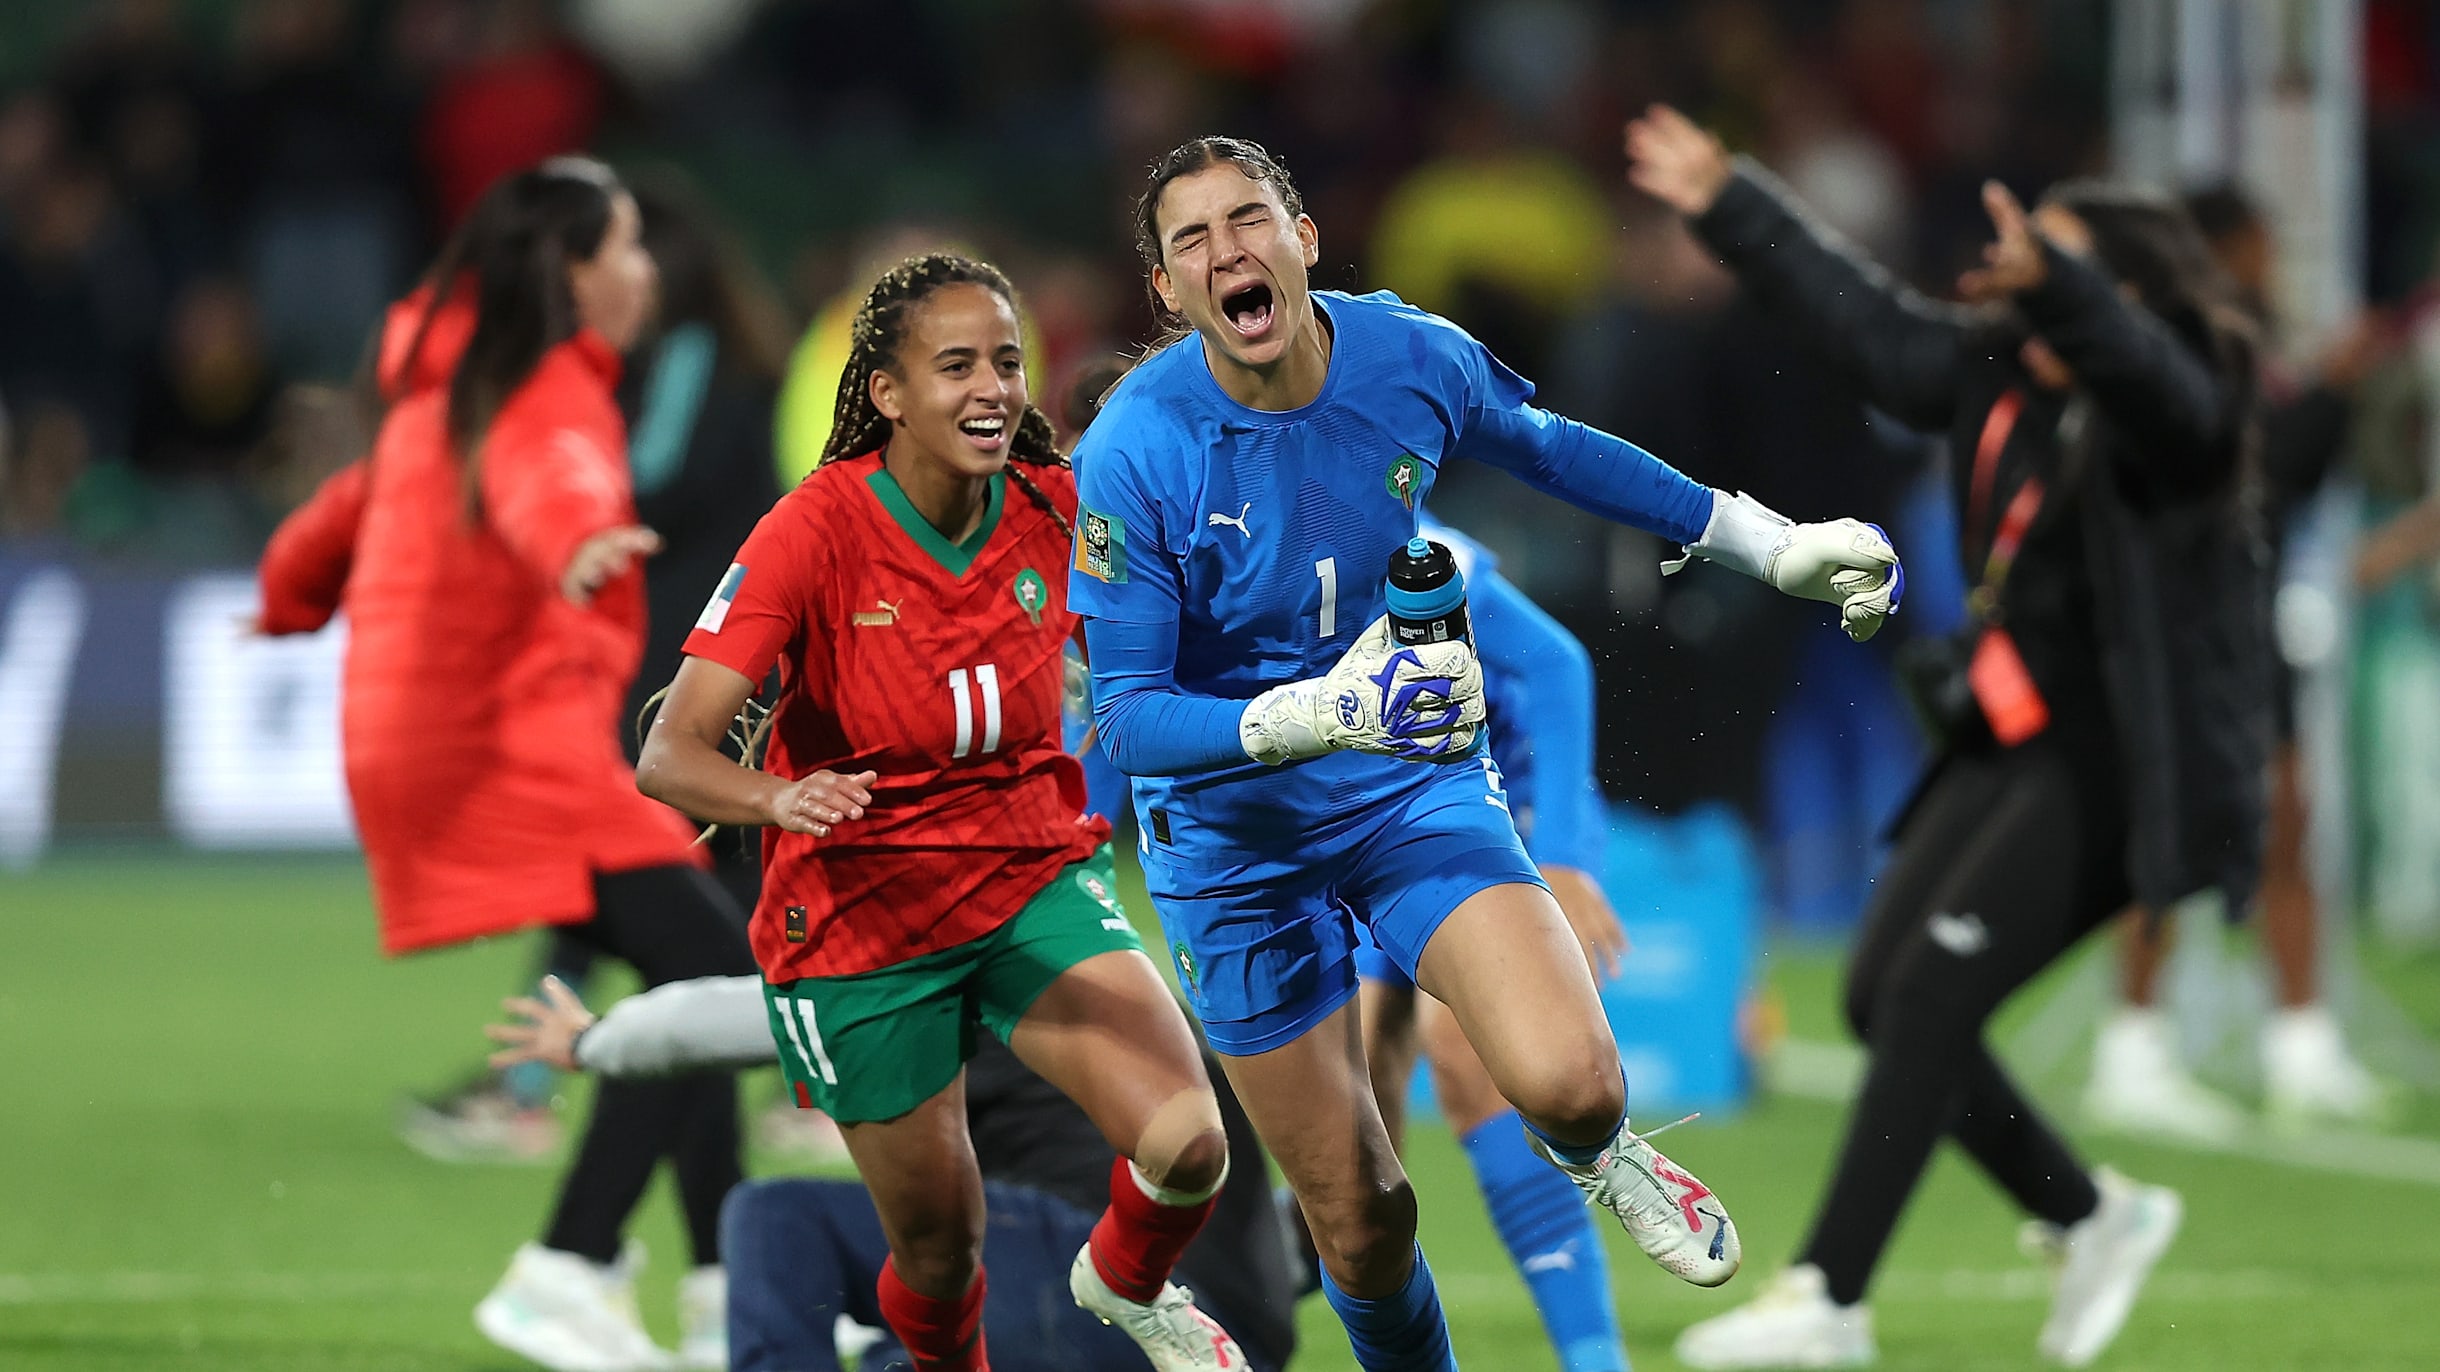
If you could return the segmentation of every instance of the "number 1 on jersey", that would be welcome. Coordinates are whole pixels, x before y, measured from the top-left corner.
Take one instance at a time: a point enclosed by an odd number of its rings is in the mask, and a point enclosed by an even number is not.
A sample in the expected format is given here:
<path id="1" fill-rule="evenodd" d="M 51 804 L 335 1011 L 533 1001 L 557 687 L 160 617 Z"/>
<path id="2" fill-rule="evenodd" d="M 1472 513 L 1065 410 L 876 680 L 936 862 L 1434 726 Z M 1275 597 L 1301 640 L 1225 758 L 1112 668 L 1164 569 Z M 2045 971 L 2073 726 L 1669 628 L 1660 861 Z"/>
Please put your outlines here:
<path id="1" fill-rule="evenodd" d="M 985 754 L 996 752 L 1000 746 L 1002 727 L 1002 709 L 996 665 L 987 663 L 973 667 L 969 684 L 969 668 L 954 669 L 947 677 L 957 723 L 952 758 L 964 758 L 975 752 L 974 698 L 979 695 L 983 720 L 983 739 L 979 751 Z"/>
<path id="2" fill-rule="evenodd" d="M 1326 557 L 1313 564 L 1321 586 L 1321 596 L 1316 637 L 1327 640 L 1335 635 L 1337 580 L 1334 557 Z"/>

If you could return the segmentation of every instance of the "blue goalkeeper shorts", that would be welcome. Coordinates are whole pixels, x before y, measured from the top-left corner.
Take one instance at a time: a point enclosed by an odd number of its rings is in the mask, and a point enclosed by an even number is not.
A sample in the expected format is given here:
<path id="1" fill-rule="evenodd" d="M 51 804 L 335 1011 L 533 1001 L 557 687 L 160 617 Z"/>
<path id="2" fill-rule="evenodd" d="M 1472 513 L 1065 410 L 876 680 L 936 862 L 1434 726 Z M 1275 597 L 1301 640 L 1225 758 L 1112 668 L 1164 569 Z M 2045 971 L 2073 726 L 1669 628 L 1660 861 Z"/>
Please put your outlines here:
<path id="1" fill-rule="evenodd" d="M 1163 927 L 1182 988 L 1216 1051 L 1237 1057 L 1265 1052 L 1296 1039 L 1353 997 L 1359 976 L 1359 930 L 1369 934 L 1375 967 L 1385 964 L 1410 983 L 1423 949 L 1446 917 L 1470 895 L 1504 884 L 1544 884 L 1519 839 L 1494 769 L 1469 763 L 1440 766 L 1430 781 L 1351 816 L 1334 816 L 1293 853 L 1228 853 L 1187 860 L 1157 842 L 1140 851 L 1149 894 Z"/>
<path id="2" fill-rule="evenodd" d="M 1415 984 L 1412 975 L 1402 967 L 1374 941 L 1367 927 L 1359 923 L 1356 927 L 1355 969 L 1359 982 L 1383 983 L 1401 991 L 1412 990 Z"/>

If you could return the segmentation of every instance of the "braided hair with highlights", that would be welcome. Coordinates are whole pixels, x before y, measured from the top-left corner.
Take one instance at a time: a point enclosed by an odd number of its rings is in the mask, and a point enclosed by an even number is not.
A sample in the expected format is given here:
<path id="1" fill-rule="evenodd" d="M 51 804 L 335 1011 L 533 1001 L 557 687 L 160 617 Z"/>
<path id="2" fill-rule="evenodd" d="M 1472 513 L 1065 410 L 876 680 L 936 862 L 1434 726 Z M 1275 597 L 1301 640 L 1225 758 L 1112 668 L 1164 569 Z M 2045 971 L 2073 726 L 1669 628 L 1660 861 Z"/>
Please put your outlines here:
<path id="1" fill-rule="evenodd" d="M 896 370 L 912 311 L 939 289 L 958 284 L 980 285 L 1017 309 L 1016 295 L 1006 276 L 995 266 L 956 254 L 937 252 L 907 259 L 880 277 L 867 293 L 852 322 L 850 354 L 842 371 L 831 433 L 815 468 L 887 446 L 894 423 L 873 404 L 870 381 L 874 371 Z M 1021 469 L 1026 466 L 1066 468 L 1069 460 L 1059 451 L 1053 426 L 1042 411 L 1029 402 L 1017 424 L 1008 448 L 1007 476 L 1071 538 L 1073 527 L 1038 484 Z"/>

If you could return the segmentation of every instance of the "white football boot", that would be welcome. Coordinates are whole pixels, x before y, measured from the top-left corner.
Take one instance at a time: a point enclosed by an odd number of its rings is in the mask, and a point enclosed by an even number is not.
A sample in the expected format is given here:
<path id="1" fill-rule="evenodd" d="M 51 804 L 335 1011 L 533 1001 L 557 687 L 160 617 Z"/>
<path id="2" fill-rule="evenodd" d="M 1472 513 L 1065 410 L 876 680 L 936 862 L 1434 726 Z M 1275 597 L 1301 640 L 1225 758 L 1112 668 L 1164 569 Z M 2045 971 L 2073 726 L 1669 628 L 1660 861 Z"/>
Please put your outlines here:
<path id="1" fill-rule="evenodd" d="M 1804 1369 L 1865 1367 L 1877 1361 L 1870 1309 L 1862 1304 L 1839 1306 L 1827 1296 L 1824 1274 L 1813 1264 L 1800 1264 L 1774 1275 L 1755 1298 L 1725 1313 L 1691 1326 L 1680 1335 L 1673 1349 L 1679 1361 L 1695 1369 Z"/>
<path id="2" fill-rule="evenodd" d="M 2182 1198 L 2170 1188 L 2136 1183 L 2104 1166 L 2093 1173 L 2101 1201 L 2091 1216 L 2065 1229 L 2050 1229 L 2057 1266 L 2052 1309 L 2037 1342 L 2043 1356 L 2069 1367 L 2085 1367 L 2097 1359 L 2121 1330 L 2145 1281 L 2174 1238 L 2182 1220 Z"/>
<path id="3" fill-rule="evenodd" d="M 1237 1344 L 1219 1324 L 1195 1306 L 1186 1290 L 1166 1282 L 1157 1298 L 1149 1304 L 1133 1302 L 1110 1288 L 1095 1269 L 1088 1241 L 1071 1265 L 1070 1288 L 1076 1305 L 1126 1334 L 1139 1346 L 1156 1372 L 1241 1372 L 1249 1365 Z"/>
<path id="4" fill-rule="evenodd" d="M 530 1243 L 519 1248 L 505 1276 L 474 1310 L 476 1327 L 492 1342 L 556 1372 L 664 1372 L 677 1366 L 670 1354 L 655 1344 L 642 1326 L 634 1298 L 634 1276 L 642 1261 L 640 1246 L 631 1242 L 619 1262 L 605 1266 L 576 1255 Z"/>
<path id="5" fill-rule="evenodd" d="M 2288 1129 L 2323 1121 L 2378 1125 L 2387 1123 L 2397 1107 L 2393 1089 L 2365 1069 L 2349 1050 L 2337 1021 L 2319 1004 L 2273 1011 L 2262 1026 L 2260 1043 L 2267 1113 L 2273 1123 Z"/>
<path id="6" fill-rule="evenodd" d="M 1591 1165 L 1580 1166 L 1559 1158 L 1531 1129 L 1526 1131 L 1532 1150 L 1559 1168 L 1592 1202 L 1613 1213 L 1639 1248 L 1667 1271 L 1699 1287 L 1717 1287 L 1733 1277 L 1741 1264 L 1741 1243 L 1720 1199 L 1708 1188 L 1623 1125 Z"/>
<path id="7" fill-rule="evenodd" d="M 2124 1007 L 2105 1020 L 2096 1039 L 2092 1072 L 2082 1107 L 2087 1118 L 2098 1127 L 2221 1146 L 2236 1143 L 2248 1129 L 2247 1115 L 2237 1104 L 2194 1079 L 2178 1054 L 2168 1022 L 2158 1010 Z"/>
<path id="8" fill-rule="evenodd" d="M 728 1286 L 724 1266 L 703 1264 L 682 1277 L 677 1288 L 677 1304 L 681 1334 L 676 1356 L 680 1367 L 707 1372 L 725 1372 L 729 1365 L 726 1314 Z"/>

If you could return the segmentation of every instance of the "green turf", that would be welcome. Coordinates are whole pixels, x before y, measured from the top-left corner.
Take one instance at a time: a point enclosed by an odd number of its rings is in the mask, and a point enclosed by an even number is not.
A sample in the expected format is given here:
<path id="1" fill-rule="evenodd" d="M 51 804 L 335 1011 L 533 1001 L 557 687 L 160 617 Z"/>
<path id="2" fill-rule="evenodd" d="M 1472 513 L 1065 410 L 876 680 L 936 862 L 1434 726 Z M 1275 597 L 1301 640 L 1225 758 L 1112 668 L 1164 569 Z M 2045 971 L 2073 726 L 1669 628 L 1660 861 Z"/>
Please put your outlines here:
<path id="1" fill-rule="evenodd" d="M 0 877 L 0 1368 L 33 1372 L 198 1368 L 218 1372 L 473 1372 L 521 1365 L 478 1340 L 467 1316 L 516 1243 L 533 1236 L 552 1190 L 549 1170 L 440 1166 L 409 1154 L 391 1132 L 400 1091 L 438 1082 L 478 1048 L 475 1028 L 525 965 L 519 939 L 394 964 L 377 958 L 360 870 L 346 862 L 208 860 L 73 854 L 29 875 Z M 2186 1192 L 2190 1226 L 2106 1367 L 2132 1372 L 2269 1368 L 2379 1372 L 2440 1366 L 2440 1188 L 2355 1180 L 2244 1160 L 2111 1144 L 2096 1153 Z M 2031 1369 L 2042 1292 L 2013 1247 L 2014 1217 L 1966 1168 L 1944 1158 L 1907 1220 L 1874 1297 L 1886 1368 Z M 1683 1324 L 1728 1305 L 1799 1242 L 1843 1112 L 1825 1104 L 1781 1100 L 1673 1135 L 1673 1152 L 1734 1204 L 1753 1267 L 1725 1293 L 1695 1292 L 1613 1245 L 1618 1300 L 1639 1368 L 1672 1369 L 1667 1343 Z M 1430 1249 L 1469 1369 L 1552 1370 L 1529 1304 L 1492 1239 L 1456 1148 L 1426 1123 L 1411 1147 Z M 1835 958 L 1821 950 L 1777 949 L 1767 964 L 1799 1033 L 1832 1035 Z M 671 1336 L 671 1287 L 684 1250 L 665 1195 L 658 1190 L 638 1229 L 657 1259 L 643 1286 L 648 1321 Z M 1353 1367 L 1326 1310 L 1303 1312 L 1309 1351 L 1297 1366 L 1327 1372 Z M 2393 996 L 2433 1015 L 2440 975 L 2429 962 L 2385 968 Z"/>

